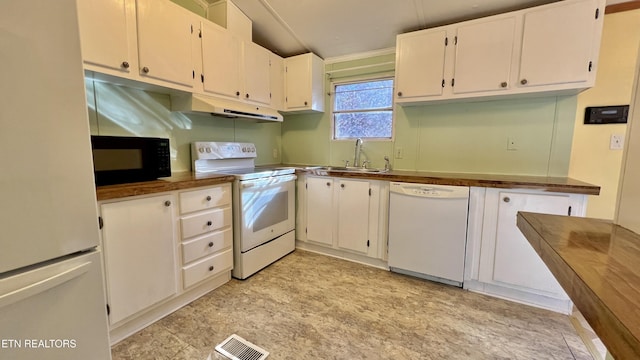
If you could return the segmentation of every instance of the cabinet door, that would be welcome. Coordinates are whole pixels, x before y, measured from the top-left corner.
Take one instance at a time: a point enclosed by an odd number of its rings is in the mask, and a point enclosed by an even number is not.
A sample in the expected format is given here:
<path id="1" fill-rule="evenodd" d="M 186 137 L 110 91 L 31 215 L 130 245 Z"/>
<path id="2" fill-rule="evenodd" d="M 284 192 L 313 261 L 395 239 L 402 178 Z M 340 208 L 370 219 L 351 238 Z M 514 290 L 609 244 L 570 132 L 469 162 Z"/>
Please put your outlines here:
<path id="1" fill-rule="evenodd" d="M 207 22 L 202 22 L 202 43 L 203 81 L 204 91 L 214 94 L 237 99 L 240 97 L 242 91 L 240 82 L 241 56 L 241 41 L 235 35 L 223 28 L 215 24 Z"/>
<path id="2" fill-rule="evenodd" d="M 465 93 L 485 91 L 505 90 L 509 88 L 509 84 L 515 31 L 515 16 L 459 27 L 457 31 L 455 63 L 455 83 L 453 87 L 453 93 Z"/>
<path id="3" fill-rule="evenodd" d="M 594 28 L 597 23 L 595 18 L 596 4 L 595 0 L 583 0 L 579 1 L 562 1 L 556 6 L 551 6 L 525 13 L 524 18 L 524 28 L 521 57 L 520 78 L 520 86 L 534 86 L 585 82 L 589 80 L 590 62 L 594 37 Z"/>
<path id="4" fill-rule="evenodd" d="M 137 19 L 139 62 L 141 76 L 185 86 L 192 87 L 194 79 L 194 70 L 192 58 L 192 53 L 193 15 L 189 11 L 167 0 L 136 0 L 137 10 Z"/>
<path id="5" fill-rule="evenodd" d="M 175 220 L 174 208 L 175 200 L 173 195 L 162 195 L 147 198 L 103 204 L 100 207 L 104 226 L 102 230 L 106 273 L 108 302 L 111 310 L 109 318 L 111 324 L 116 323 L 149 307 L 177 293 L 176 266 L 174 227 Z"/>
<path id="6" fill-rule="evenodd" d="M 493 280 L 529 289 L 537 290 L 554 295 L 561 298 L 567 298 L 563 290 L 542 260 L 516 226 L 517 211 L 525 211 L 559 215 L 567 215 L 571 200 L 567 194 L 545 195 L 509 192 L 500 192 L 499 199 L 495 244 L 495 259 L 493 271 Z"/>
<path id="7" fill-rule="evenodd" d="M 273 53 L 270 53 L 270 92 L 271 96 L 270 107 L 276 110 L 284 110 L 284 59 L 281 57 Z"/>
<path id="8" fill-rule="evenodd" d="M 355 251 L 363 253 L 368 253 L 369 208 L 369 188 L 370 186 L 368 181 L 349 180 L 338 180 L 338 246 L 341 248 Z"/>
<path id="9" fill-rule="evenodd" d="M 79 23 L 80 28 L 83 62 L 89 64 L 126 73 L 130 72 L 130 65 L 131 59 L 128 48 L 127 26 L 125 0 L 113 0 L 109 1 L 99 0 L 83 0 L 77 2 Z"/>
<path id="10" fill-rule="evenodd" d="M 311 103 L 311 64 L 310 57 L 306 54 L 285 59 L 285 90 L 286 94 L 285 101 L 287 110 L 306 109 Z"/>
<path id="11" fill-rule="evenodd" d="M 256 44 L 247 41 L 243 42 L 244 76 L 244 100 L 269 105 L 271 100 L 270 91 L 270 51 Z"/>
<path id="12" fill-rule="evenodd" d="M 403 100 L 409 100 L 421 97 L 442 95 L 443 89 L 444 73 L 446 30 L 412 33 L 398 36 L 397 41 L 396 66 L 396 101 Z"/>
<path id="13" fill-rule="evenodd" d="M 334 216 L 333 207 L 333 182 L 331 178 L 321 177 L 307 177 L 307 197 L 306 201 L 307 219 L 307 239 L 313 241 L 329 245 L 333 245 L 333 220 Z"/>

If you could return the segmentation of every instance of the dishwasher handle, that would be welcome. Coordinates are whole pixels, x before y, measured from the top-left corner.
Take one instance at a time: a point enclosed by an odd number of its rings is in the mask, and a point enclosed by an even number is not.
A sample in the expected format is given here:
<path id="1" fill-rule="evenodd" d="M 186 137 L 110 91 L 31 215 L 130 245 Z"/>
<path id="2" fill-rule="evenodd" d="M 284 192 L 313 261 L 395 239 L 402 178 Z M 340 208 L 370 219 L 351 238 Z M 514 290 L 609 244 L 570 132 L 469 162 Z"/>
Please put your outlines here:
<path id="1" fill-rule="evenodd" d="M 390 187 L 390 192 L 393 194 L 399 194 L 412 197 L 429 198 L 456 199 L 469 199 L 469 187 L 460 186 L 440 185 L 422 184 L 400 183 L 391 182 Z"/>

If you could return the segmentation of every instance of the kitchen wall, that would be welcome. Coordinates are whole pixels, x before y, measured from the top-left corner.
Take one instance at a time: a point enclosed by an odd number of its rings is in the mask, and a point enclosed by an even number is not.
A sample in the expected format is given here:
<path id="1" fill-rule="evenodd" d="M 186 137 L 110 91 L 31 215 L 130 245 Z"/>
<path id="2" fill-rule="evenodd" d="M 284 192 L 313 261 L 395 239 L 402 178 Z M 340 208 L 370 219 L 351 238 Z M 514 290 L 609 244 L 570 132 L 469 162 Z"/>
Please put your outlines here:
<path id="1" fill-rule="evenodd" d="M 565 176 L 568 172 L 577 96 L 545 97 L 490 101 L 437 104 L 409 107 L 395 106 L 395 131 L 393 141 L 365 141 L 363 152 L 365 158 L 372 161 L 372 167 L 382 167 L 384 154 L 390 156 L 394 169 L 448 172 Z M 339 141 L 331 140 L 332 129 L 330 112 L 331 96 L 326 95 L 326 113 L 320 114 L 286 115 L 282 128 L 283 162 L 287 163 L 343 165 L 343 160 L 353 160 L 354 150 L 354 141 Z M 387 63 L 395 61 L 395 54 L 390 53 L 376 56 L 368 56 L 362 59 L 330 60 L 325 70 L 330 73 L 336 69 L 341 69 L 339 80 L 355 79 L 367 74 L 386 75 L 390 73 Z M 507 150 L 507 141 L 510 137 L 516 141 L 516 150 Z M 331 91 L 331 80 L 328 75 L 326 85 L 327 92 Z M 402 153 L 401 159 L 396 156 L 399 149 Z M 373 63 L 381 64 L 378 68 Z"/>
<path id="2" fill-rule="evenodd" d="M 256 164 L 281 163 L 281 123 L 257 123 L 250 120 L 232 119 L 203 115 L 178 113 L 170 111 L 171 100 L 169 95 L 156 93 L 87 79 L 85 80 L 89 113 L 90 130 L 92 135 L 141 136 L 170 138 L 172 172 L 191 171 L 190 143 L 194 141 L 227 141 L 252 142 L 256 144 L 258 156 Z"/>
<path id="3" fill-rule="evenodd" d="M 609 150 L 610 138 L 612 134 L 620 134 L 624 136 L 627 128 L 626 124 L 590 125 L 583 125 L 585 107 L 591 106 L 629 105 L 636 68 L 638 47 L 640 40 L 640 9 L 605 15 L 603 32 L 596 86 L 578 95 L 576 117 L 569 176 L 578 179 L 601 186 L 600 196 L 590 196 L 588 201 L 587 216 L 596 218 L 613 219 L 614 217 L 623 150 Z"/>

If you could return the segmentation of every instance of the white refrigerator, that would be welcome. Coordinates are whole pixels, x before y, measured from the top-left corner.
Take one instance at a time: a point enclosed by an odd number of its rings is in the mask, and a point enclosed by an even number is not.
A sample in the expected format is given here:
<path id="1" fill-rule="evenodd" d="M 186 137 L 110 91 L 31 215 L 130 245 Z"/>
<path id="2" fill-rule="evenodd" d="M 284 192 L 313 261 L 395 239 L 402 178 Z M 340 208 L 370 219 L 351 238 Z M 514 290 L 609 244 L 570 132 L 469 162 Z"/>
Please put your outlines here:
<path id="1" fill-rule="evenodd" d="M 89 129 L 75 0 L 1 0 L 0 5 L 0 359 L 66 359 L 110 359 L 107 319 L 92 164 Z"/>

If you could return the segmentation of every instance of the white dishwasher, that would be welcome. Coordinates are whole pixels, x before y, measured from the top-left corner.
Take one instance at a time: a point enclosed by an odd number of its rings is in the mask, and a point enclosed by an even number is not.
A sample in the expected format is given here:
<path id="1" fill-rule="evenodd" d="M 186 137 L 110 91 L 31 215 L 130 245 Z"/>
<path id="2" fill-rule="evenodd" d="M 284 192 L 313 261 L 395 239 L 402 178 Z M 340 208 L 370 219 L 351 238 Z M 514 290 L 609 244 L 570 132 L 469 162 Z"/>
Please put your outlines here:
<path id="1" fill-rule="evenodd" d="M 469 187 L 391 182 L 390 187 L 388 265 L 391 271 L 419 277 L 456 286 L 462 286 L 463 278 L 466 241 L 469 194 Z"/>

